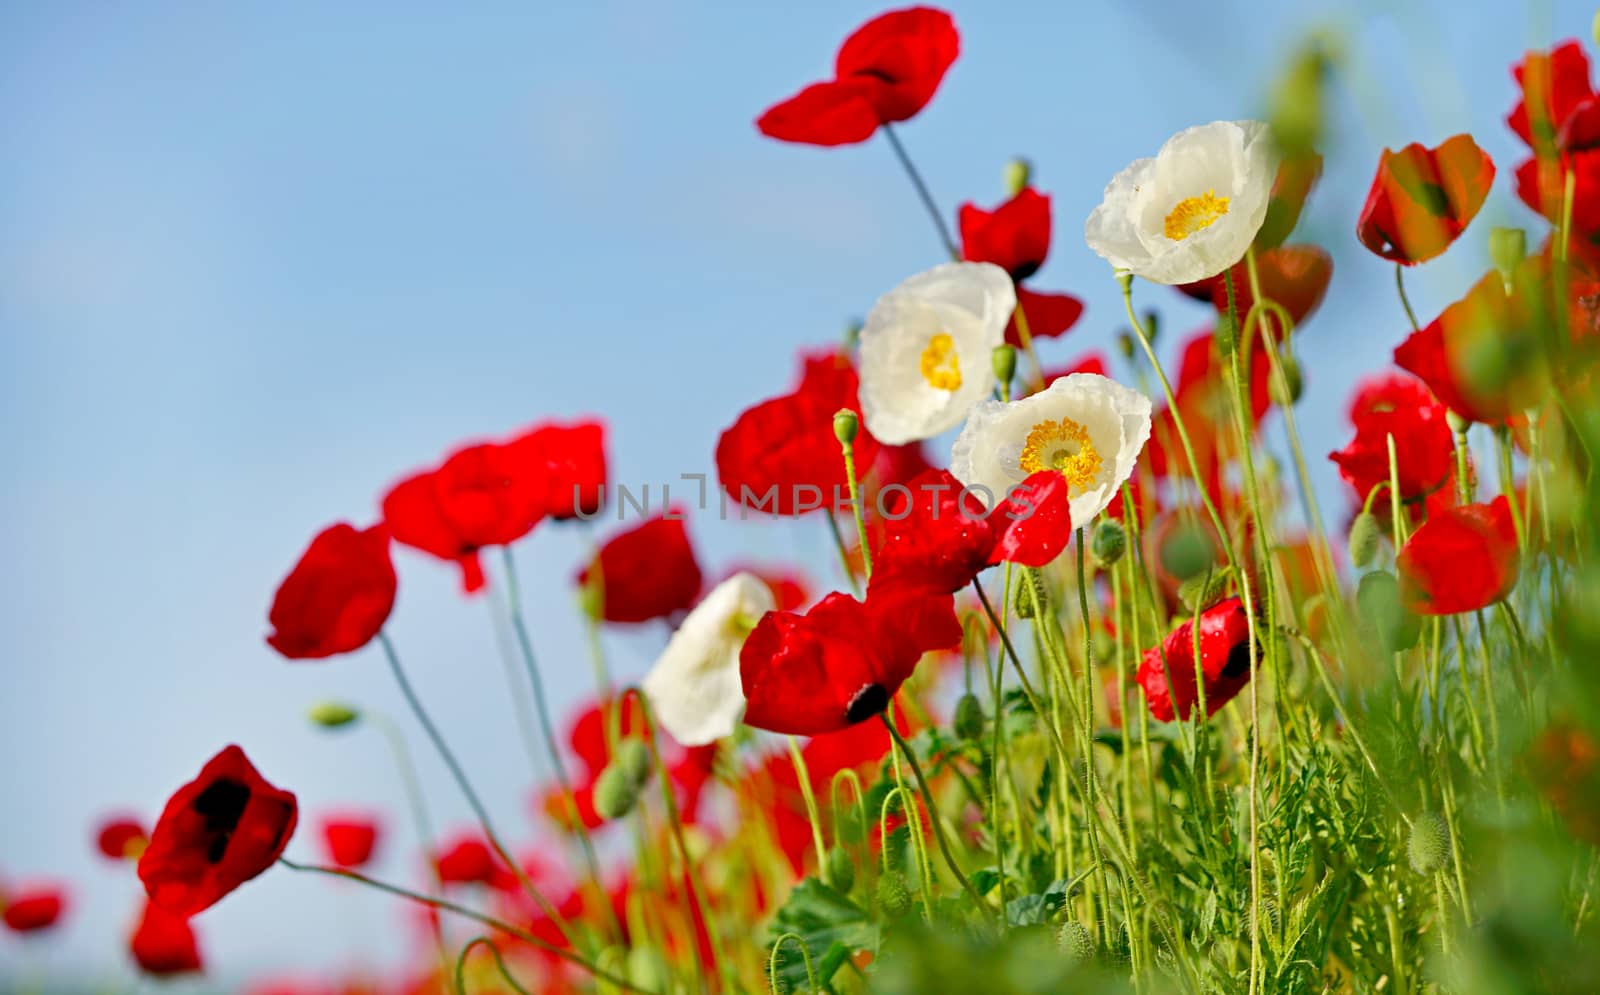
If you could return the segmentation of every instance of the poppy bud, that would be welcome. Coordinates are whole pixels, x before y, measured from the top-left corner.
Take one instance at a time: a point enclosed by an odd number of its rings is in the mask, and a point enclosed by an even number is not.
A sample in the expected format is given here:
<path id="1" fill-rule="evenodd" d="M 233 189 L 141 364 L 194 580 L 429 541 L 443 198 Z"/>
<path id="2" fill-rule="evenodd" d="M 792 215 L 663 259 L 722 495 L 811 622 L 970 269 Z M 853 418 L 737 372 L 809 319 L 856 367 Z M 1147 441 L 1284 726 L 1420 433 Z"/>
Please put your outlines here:
<path id="1" fill-rule="evenodd" d="M 1304 380 L 1299 364 L 1291 354 L 1285 353 L 1282 358 L 1282 381 L 1276 378 L 1268 379 L 1273 401 L 1281 407 L 1292 407 L 1303 396 Z"/>
<path id="2" fill-rule="evenodd" d="M 1313 36 L 1294 56 L 1273 90 L 1269 116 L 1274 141 L 1286 158 L 1313 155 L 1324 125 L 1323 98 L 1326 78 L 1330 67 L 1330 56 L 1322 39 Z"/>
<path id="3" fill-rule="evenodd" d="M 1374 571 L 1364 575 L 1359 581 L 1356 596 L 1359 617 L 1366 633 L 1383 653 L 1397 652 L 1414 646 L 1421 633 L 1420 621 L 1402 602 L 1398 583 L 1394 575 L 1385 571 Z"/>
<path id="4" fill-rule="evenodd" d="M 1452 409 L 1447 411 L 1446 420 L 1448 426 L 1455 435 L 1460 436 L 1465 435 L 1473 422 Z"/>
<path id="5" fill-rule="evenodd" d="M 312 706 L 307 715 L 313 723 L 327 729 L 335 729 L 355 723 L 360 717 L 360 713 L 350 706 L 337 702 L 321 702 Z"/>
<path id="6" fill-rule="evenodd" d="M 1153 345 L 1158 340 L 1159 316 L 1155 310 L 1146 310 L 1142 316 L 1142 324 L 1149 342 Z"/>
<path id="7" fill-rule="evenodd" d="M 976 695 L 969 692 L 962 695 L 956 705 L 953 722 L 953 730 L 960 739 L 971 741 L 978 739 L 982 734 L 985 723 L 985 719 L 980 701 Z"/>
<path id="8" fill-rule="evenodd" d="M 1202 574 L 1196 574 L 1179 585 L 1178 596 L 1189 612 L 1197 614 L 1222 600 L 1231 577 L 1231 567 Z"/>
<path id="9" fill-rule="evenodd" d="M 1047 594 L 1042 579 L 1035 571 L 1026 570 L 1021 573 L 1015 597 L 1014 610 L 1018 617 L 1024 619 L 1034 619 L 1036 604 L 1040 611 L 1047 611 L 1049 606 Z"/>
<path id="10" fill-rule="evenodd" d="M 848 894 L 852 889 L 855 882 L 855 874 L 853 864 L 847 852 L 841 847 L 835 846 L 827 852 L 824 870 L 824 880 L 831 887 L 842 894 Z"/>
<path id="11" fill-rule="evenodd" d="M 1452 841 L 1448 825 L 1437 812 L 1425 812 L 1416 819 L 1412 826 L 1408 842 L 1408 855 L 1413 869 L 1420 875 L 1430 875 L 1442 869 L 1452 857 Z"/>
<path id="12" fill-rule="evenodd" d="M 1070 964 L 1075 965 L 1086 963 L 1094 957 L 1096 946 L 1093 937 L 1088 928 L 1076 920 L 1064 920 L 1058 927 L 1055 936 L 1058 949 Z"/>
<path id="13" fill-rule="evenodd" d="M 998 383 L 1003 386 L 1010 384 L 1015 374 L 1016 362 L 1016 351 L 1014 347 L 1008 344 L 1003 343 L 993 349 L 991 356 L 992 368 Z"/>
<path id="14" fill-rule="evenodd" d="M 618 742 L 614 757 L 597 779 L 594 786 L 594 806 L 597 813 L 607 820 L 617 819 L 629 813 L 637 803 L 641 792 L 649 777 L 651 760 L 648 748 L 639 738 L 631 737 Z"/>
<path id="15" fill-rule="evenodd" d="M 1098 564 L 1107 567 L 1115 565 L 1124 555 L 1127 542 L 1127 534 L 1121 523 L 1114 519 L 1105 518 L 1096 524 L 1091 540 L 1091 552 Z"/>
<path id="16" fill-rule="evenodd" d="M 851 409 L 841 409 L 833 415 L 833 428 L 835 436 L 842 446 L 852 446 L 857 436 L 859 424 L 858 416 Z"/>
<path id="17" fill-rule="evenodd" d="M 1348 550 L 1352 564 L 1358 568 L 1364 568 L 1371 564 L 1375 557 L 1380 539 L 1381 529 L 1376 516 L 1369 511 L 1363 510 L 1356 517 L 1350 529 L 1348 537 Z"/>
<path id="18" fill-rule="evenodd" d="M 1122 356 L 1127 360 L 1133 360 L 1136 347 L 1133 337 L 1130 332 L 1124 330 L 1118 332 L 1116 340 L 1118 349 Z"/>
<path id="19" fill-rule="evenodd" d="M 1024 157 L 1019 156 L 1013 158 L 1006 164 L 1004 175 L 1005 185 L 1010 195 L 1015 197 L 1028 187 L 1031 181 L 1032 165 L 1030 160 Z"/>
<path id="20" fill-rule="evenodd" d="M 1490 230 L 1488 238 L 1488 247 L 1490 259 L 1504 281 L 1508 292 L 1511 288 L 1514 274 L 1526 255 L 1526 232 L 1519 228 L 1497 227 Z"/>
<path id="21" fill-rule="evenodd" d="M 912 897 L 903 877 L 897 872 L 887 871 L 880 877 L 876 888 L 875 903 L 880 916 L 885 919 L 896 919 L 908 913 L 912 906 Z"/>

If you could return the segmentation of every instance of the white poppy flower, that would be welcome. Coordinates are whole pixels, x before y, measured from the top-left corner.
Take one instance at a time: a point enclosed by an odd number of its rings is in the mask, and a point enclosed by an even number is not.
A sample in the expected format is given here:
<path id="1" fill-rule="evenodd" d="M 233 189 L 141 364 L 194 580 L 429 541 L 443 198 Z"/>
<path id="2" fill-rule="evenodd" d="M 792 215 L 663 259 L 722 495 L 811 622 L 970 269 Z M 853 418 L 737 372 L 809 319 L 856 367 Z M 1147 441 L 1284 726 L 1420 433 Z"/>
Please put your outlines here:
<path id="1" fill-rule="evenodd" d="M 777 607 L 769 586 L 751 573 L 739 572 L 720 583 L 689 613 L 641 684 L 659 722 L 681 745 L 702 746 L 733 733 L 746 708 L 740 676 L 740 653 L 746 637 L 761 616 Z"/>
<path id="2" fill-rule="evenodd" d="M 1183 130 L 1168 140 L 1154 158 L 1135 160 L 1106 186 L 1102 203 L 1091 212 L 1084 228 L 1087 245 L 1114 266 L 1158 284 L 1183 284 L 1216 276 L 1244 257 L 1263 222 L 1280 160 L 1265 123 L 1254 121 L 1222 121 Z"/>
<path id="3" fill-rule="evenodd" d="M 1043 391 L 1012 402 L 987 401 L 975 407 L 953 447 L 951 473 L 991 506 L 1035 471 L 1058 469 L 1069 481 L 1069 503 L 1073 527 L 1085 527 L 1115 498 L 1118 488 L 1128 479 L 1151 431 L 1151 401 L 1144 395 L 1097 374 L 1079 373 L 1057 378 Z"/>
<path id="4" fill-rule="evenodd" d="M 1003 269 L 990 263 L 957 262 L 944 264 L 911 277 L 882 296 L 871 311 L 860 333 L 860 399 L 867 431 L 885 444 L 901 444 L 932 437 L 959 424 L 975 404 L 989 397 L 995 386 L 991 351 L 1004 342 L 1006 328 L 1017 302 L 1013 281 Z"/>

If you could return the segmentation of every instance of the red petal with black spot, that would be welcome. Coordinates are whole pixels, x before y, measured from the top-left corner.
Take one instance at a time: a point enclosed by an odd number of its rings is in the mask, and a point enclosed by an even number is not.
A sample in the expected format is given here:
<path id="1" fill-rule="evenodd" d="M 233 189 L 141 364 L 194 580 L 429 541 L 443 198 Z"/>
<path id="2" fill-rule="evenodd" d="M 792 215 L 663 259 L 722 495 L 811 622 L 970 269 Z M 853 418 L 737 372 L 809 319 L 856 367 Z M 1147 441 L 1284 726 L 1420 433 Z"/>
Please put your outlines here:
<path id="1" fill-rule="evenodd" d="M 297 824 L 296 796 L 265 781 L 239 747 L 231 744 L 208 762 L 194 780 L 180 788 L 167 803 L 151 835 L 150 843 L 139 861 L 138 872 L 151 901 L 178 915 L 193 915 L 211 906 L 241 885 L 268 869 L 282 854 Z"/>
<path id="2" fill-rule="evenodd" d="M 1445 615 L 1474 611 L 1506 598 L 1517 584 L 1520 560 L 1514 524 L 1507 499 L 1501 495 L 1488 504 L 1471 504 L 1443 510 L 1432 515 L 1404 544 L 1396 561 L 1403 599 L 1410 610 L 1418 614 Z"/>
<path id="3" fill-rule="evenodd" d="M 1207 716 L 1213 715 L 1235 697 L 1251 679 L 1249 621 L 1240 598 L 1232 596 L 1201 612 L 1199 636 L 1200 672 L 1203 677 Z M 1137 677 L 1145 692 L 1152 716 L 1161 721 L 1172 721 L 1177 714 L 1188 719 L 1198 703 L 1193 619 L 1178 626 L 1157 646 L 1145 651 Z"/>
<path id="4" fill-rule="evenodd" d="M 1445 251 L 1474 218 L 1484 202 L 1496 172 L 1488 155 L 1465 133 L 1451 137 L 1432 150 L 1415 142 L 1397 151 L 1385 149 L 1358 223 L 1357 236 L 1366 247 L 1383 258 L 1410 266 L 1433 258 Z"/>
<path id="5" fill-rule="evenodd" d="M 318 534 L 277 590 L 267 619 L 273 629 L 266 642 L 288 659 L 319 659 L 360 649 L 380 632 L 392 609 L 398 582 L 389 552 L 390 536 L 382 524 L 360 531 L 345 523 L 337 523 Z"/>
<path id="6" fill-rule="evenodd" d="M 1017 281 L 1025 280 L 1039 270 L 1047 258 L 1051 235 L 1051 199 L 1030 187 L 1025 188 L 1008 201 L 991 210 L 984 210 L 969 202 L 959 207 L 958 218 L 963 260 L 992 263 L 1004 269 Z"/>
<path id="7" fill-rule="evenodd" d="M 321 820 L 321 832 L 324 851 L 330 863 L 341 868 L 358 869 L 371 861 L 379 836 L 379 827 L 376 819 L 363 815 L 328 816 Z"/>
<path id="8" fill-rule="evenodd" d="M 613 623 L 639 623 L 687 611 L 699 597 L 703 579 L 682 518 L 662 515 L 609 539 L 600 549 L 593 564 L 581 571 L 576 579 L 581 586 L 595 580 L 600 618 Z M 681 508 L 671 514 L 682 516 Z"/>
<path id="9" fill-rule="evenodd" d="M 129 951 L 134 961 L 145 974 L 157 977 L 170 977 L 200 972 L 204 970 L 196 935 L 187 916 L 174 913 L 148 901 L 144 906 L 139 922 L 129 941 Z"/>

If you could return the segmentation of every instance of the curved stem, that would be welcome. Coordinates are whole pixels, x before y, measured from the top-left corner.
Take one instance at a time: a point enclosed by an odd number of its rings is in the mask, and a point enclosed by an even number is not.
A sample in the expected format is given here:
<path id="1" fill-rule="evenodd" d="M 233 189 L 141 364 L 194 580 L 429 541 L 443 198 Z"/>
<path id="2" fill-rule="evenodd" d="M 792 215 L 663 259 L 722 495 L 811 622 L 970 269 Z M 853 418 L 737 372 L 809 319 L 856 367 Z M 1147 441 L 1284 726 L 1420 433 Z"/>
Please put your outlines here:
<path id="1" fill-rule="evenodd" d="M 929 820 L 935 840 L 949 869 L 968 895 L 982 908 L 988 910 L 989 905 L 964 874 L 950 849 L 931 790 L 919 762 L 893 723 L 884 712 L 879 717 L 906 758 L 915 778 L 929 812 Z"/>
<path id="2" fill-rule="evenodd" d="M 933 222 L 946 251 L 953 260 L 960 259 L 960 252 L 945 221 L 926 184 L 911 160 L 892 125 L 885 122 L 882 129 L 901 164 L 912 183 L 926 211 Z"/>
<path id="3" fill-rule="evenodd" d="M 1396 262 L 1395 269 L 1395 278 L 1398 295 L 1412 328 L 1414 332 L 1420 330 L 1420 326 L 1409 300 L 1405 289 L 1403 276 L 1404 268 L 1402 264 Z"/>
<path id="4" fill-rule="evenodd" d="M 532 995 L 510 973 L 496 944 L 488 936 L 477 936 L 465 944 L 456 960 L 454 975 L 457 995 L 467 995 L 464 973 L 467 959 L 473 948 L 481 945 L 487 948 L 495 961 L 500 977 L 519 995 Z"/>

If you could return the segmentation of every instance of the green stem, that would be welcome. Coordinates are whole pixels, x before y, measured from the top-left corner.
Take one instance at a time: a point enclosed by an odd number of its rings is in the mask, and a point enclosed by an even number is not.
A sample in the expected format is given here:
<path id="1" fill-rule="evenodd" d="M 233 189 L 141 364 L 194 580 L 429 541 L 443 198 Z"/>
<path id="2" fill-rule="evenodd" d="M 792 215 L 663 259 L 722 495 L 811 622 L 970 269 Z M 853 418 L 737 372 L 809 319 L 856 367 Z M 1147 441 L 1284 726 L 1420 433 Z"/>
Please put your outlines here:
<path id="1" fill-rule="evenodd" d="M 928 783 L 918 760 L 893 723 L 884 712 L 879 717 L 896 745 L 905 756 L 917 782 L 919 790 L 928 809 L 930 823 L 935 841 L 950 871 L 970 897 L 983 909 L 989 910 L 989 904 L 975 888 L 961 869 L 952 852 L 946 839 L 940 815 Z"/>
<path id="2" fill-rule="evenodd" d="M 921 202 L 933 223 L 946 251 L 952 260 L 959 260 L 960 252 L 944 219 L 931 194 L 929 189 L 904 148 L 894 127 L 888 123 L 884 123 L 881 127 L 895 154 L 912 183 Z"/>

